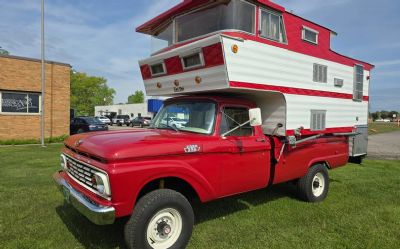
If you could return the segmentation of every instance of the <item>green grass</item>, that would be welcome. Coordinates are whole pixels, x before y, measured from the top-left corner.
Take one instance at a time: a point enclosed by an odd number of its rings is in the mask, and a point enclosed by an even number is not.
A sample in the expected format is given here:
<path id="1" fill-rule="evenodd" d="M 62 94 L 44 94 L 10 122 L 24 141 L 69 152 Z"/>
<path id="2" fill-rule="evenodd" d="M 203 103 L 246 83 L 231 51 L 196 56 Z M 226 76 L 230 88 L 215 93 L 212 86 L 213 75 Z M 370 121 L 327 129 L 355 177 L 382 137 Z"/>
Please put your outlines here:
<path id="1" fill-rule="evenodd" d="M 9 140 L 0 140 L 0 145 L 26 145 L 39 144 L 42 142 L 38 139 L 28 139 L 20 140 L 16 139 L 13 139 Z M 69 137 L 68 135 L 64 135 L 62 136 L 49 138 L 45 138 L 45 143 L 47 144 L 56 143 L 60 143 L 64 141 L 65 139 Z"/>
<path id="2" fill-rule="evenodd" d="M 324 202 L 316 204 L 305 203 L 297 200 L 293 186 L 286 184 L 276 186 L 271 189 L 258 191 L 206 204 L 195 208 L 197 222 L 189 249 L 205 249 L 230 248 L 234 249 L 281 248 L 397 248 L 400 240 L 400 161 L 366 161 L 363 166 L 350 165 L 330 172 L 331 186 L 329 196 Z M 76 248 L 125 248 L 122 234 L 124 221 L 119 221 L 115 225 L 100 227 L 91 224 L 71 207 L 63 205 L 63 198 L 52 182 L 51 176 L 59 167 L 59 145 L 53 145 L 43 149 L 38 146 L 0 148 L 0 248 L 63 248 L 67 249 Z"/>
<path id="3" fill-rule="evenodd" d="M 398 123 L 379 123 L 375 122 L 369 124 L 369 133 L 370 135 L 384 133 L 392 132 L 396 131 L 400 131 L 400 127 L 396 124 Z"/>

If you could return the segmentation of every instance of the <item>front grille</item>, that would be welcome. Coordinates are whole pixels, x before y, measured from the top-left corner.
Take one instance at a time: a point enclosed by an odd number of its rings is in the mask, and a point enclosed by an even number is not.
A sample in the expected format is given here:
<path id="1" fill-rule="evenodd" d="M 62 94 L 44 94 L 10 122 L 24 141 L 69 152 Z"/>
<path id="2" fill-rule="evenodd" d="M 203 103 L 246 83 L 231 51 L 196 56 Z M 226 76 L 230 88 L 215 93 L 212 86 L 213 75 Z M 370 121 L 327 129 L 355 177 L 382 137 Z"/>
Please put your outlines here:
<path id="1" fill-rule="evenodd" d="M 92 182 L 93 177 L 95 173 L 99 172 L 101 171 L 96 170 L 93 168 L 87 166 L 87 165 L 80 162 L 68 156 L 66 156 L 67 164 L 68 171 L 67 172 L 70 176 L 78 182 L 96 193 L 97 193 L 97 187 Z"/>

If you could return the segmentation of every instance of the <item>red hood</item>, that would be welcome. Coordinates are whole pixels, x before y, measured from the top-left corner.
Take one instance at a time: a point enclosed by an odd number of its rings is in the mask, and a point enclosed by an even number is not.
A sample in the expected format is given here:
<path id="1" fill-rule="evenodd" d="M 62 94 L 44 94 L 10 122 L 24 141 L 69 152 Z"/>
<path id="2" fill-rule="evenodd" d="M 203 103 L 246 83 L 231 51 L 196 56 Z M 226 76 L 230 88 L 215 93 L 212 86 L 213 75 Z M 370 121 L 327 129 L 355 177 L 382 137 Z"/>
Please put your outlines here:
<path id="1" fill-rule="evenodd" d="M 185 153 L 184 149 L 189 145 L 198 145 L 202 149 L 202 142 L 211 137 L 183 132 L 177 132 L 170 130 L 164 130 L 148 129 L 146 130 L 134 130 L 116 131 L 93 133 L 89 133 L 72 136 L 65 141 L 66 145 L 71 148 L 76 149 L 81 152 L 89 154 L 110 161 L 121 160 L 140 157 L 144 157 L 181 154 Z M 77 146 L 79 140 L 80 145 Z"/>

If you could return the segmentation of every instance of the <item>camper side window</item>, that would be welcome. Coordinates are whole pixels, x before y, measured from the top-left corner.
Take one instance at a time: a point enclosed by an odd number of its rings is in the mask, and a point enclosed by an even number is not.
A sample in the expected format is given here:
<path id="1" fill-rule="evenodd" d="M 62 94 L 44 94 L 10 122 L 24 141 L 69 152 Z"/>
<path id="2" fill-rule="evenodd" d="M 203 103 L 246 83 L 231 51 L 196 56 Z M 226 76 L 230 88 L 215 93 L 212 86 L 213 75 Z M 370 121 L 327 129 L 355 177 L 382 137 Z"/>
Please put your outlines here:
<path id="1" fill-rule="evenodd" d="M 313 67 L 313 80 L 314 82 L 327 83 L 327 73 L 328 67 L 324 65 L 316 64 L 314 64 Z"/>
<path id="2" fill-rule="evenodd" d="M 311 122 L 310 129 L 313 131 L 318 131 L 325 130 L 326 126 L 326 111 L 324 110 L 311 110 Z"/>
<path id="3" fill-rule="evenodd" d="M 282 15 L 271 11 L 261 10 L 260 15 L 260 30 L 259 32 L 261 37 L 280 42 L 281 43 L 287 43 L 287 41 L 285 29 Z"/>
<path id="4" fill-rule="evenodd" d="M 364 74 L 364 70 L 363 66 L 359 65 L 356 65 L 354 71 L 355 69 L 354 78 L 354 85 L 353 100 L 356 101 L 362 101 L 363 99 L 363 92 Z"/>

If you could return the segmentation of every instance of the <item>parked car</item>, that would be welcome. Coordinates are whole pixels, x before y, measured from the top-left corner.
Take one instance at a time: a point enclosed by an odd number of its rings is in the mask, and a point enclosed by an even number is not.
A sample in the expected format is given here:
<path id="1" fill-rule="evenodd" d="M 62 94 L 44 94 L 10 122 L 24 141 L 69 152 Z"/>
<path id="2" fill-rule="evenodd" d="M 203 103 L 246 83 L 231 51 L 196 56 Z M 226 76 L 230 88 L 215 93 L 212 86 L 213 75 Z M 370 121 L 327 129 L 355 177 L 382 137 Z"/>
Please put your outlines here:
<path id="1" fill-rule="evenodd" d="M 151 118 L 149 117 L 137 117 L 132 120 L 131 119 L 131 124 L 129 125 L 133 126 L 131 127 L 138 126 L 142 128 L 146 126 L 149 126 L 151 123 Z"/>
<path id="2" fill-rule="evenodd" d="M 114 124 L 120 126 L 125 125 L 129 126 L 130 122 L 130 118 L 129 115 L 117 115 L 116 117 L 112 119 L 112 124 Z"/>
<path id="3" fill-rule="evenodd" d="M 109 125 L 111 122 L 111 121 L 108 117 L 102 116 L 96 116 L 95 118 L 99 119 L 102 123 Z"/>
<path id="4" fill-rule="evenodd" d="M 392 122 L 388 119 L 378 119 L 374 121 L 377 122 L 389 123 Z"/>
<path id="5" fill-rule="evenodd" d="M 178 128 L 184 128 L 187 123 L 187 121 L 186 120 L 170 117 L 168 118 L 163 118 L 165 119 L 161 120 L 161 124 L 168 126 L 170 125 L 174 125 Z"/>
<path id="6" fill-rule="evenodd" d="M 71 135 L 76 134 L 88 132 L 97 131 L 104 131 L 108 130 L 108 128 L 107 124 L 102 123 L 99 119 L 92 117 L 78 117 L 72 119 L 70 125 L 70 133 Z"/>

